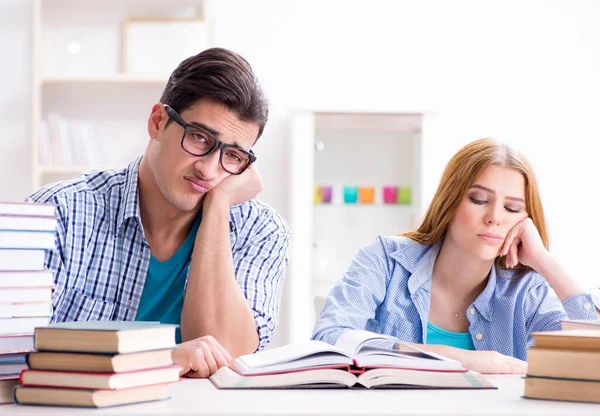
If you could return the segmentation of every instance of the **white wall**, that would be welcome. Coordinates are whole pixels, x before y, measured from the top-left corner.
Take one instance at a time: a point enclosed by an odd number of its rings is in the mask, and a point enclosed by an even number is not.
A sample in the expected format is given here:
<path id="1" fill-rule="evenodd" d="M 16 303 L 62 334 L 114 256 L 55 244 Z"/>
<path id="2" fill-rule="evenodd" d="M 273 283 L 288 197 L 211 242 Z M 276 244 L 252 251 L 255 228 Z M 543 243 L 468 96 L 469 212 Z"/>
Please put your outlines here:
<path id="1" fill-rule="evenodd" d="M 428 171 L 426 192 L 431 194 L 446 161 L 461 145 L 484 136 L 492 136 L 516 146 L 528 156 L 537 172 L 550 227 L 553 251 L 585 286 L 599 285 L 600 279 L 593 260 L 600 248 L 599 194 L 595 183 L 600 176 L 600 164 L 592 148 L 600 139 L 600 2 L 595 0 L 455 1 L 255 0 L 217 0 L 213 4 L 216 23 L 215 39 L 218 44 L 238 51 L 251 62 L 271 100 L 271 118 L 257 149 L 266 186 L 263 198 L 288 216 L 289 115 L 294 108 L 347 109 L 352 110 L 430 108 L 440 111 L 444 137 L 431 161 L 435 167 Z M 0 80 L 0 199 L 20 199 L 28 193 L 28 141 L 30 54 L 30 1 L 0 0 L 0 44 L 4 56 Z"/>
<path id="2" fill-rule="evenodd" d="M 2 57 L 0 65 L 0 200 L 21 200 L 28 194 L 30 182 L 30 121 L 31 89 L 31 12 L 32 4 L 31 0 L 0 0 L 0 56 Z"/>

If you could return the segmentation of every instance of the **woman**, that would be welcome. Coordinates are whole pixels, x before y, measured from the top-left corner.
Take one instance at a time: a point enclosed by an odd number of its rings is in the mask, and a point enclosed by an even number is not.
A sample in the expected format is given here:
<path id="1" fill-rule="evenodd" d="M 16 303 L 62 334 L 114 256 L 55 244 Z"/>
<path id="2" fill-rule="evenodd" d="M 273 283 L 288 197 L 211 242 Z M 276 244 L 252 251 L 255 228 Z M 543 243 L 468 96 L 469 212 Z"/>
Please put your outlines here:
<path id="1" fill-rule="evenodd" d="M 316 323 L 313 338 L 334 344 L 346 329 L 363 329 L 392 336 L 405 341 L 421 344 L 421 348 L 459 360 L 466 368 L 485 373 L 523 373 L 527 371 L 526 357 L 527 347 L 532 344 L 532 333 L 537 331 L 560 330 L 560 319 L 596 319 L 598 315 L 591 295 L 586 293 L 557 262 L 548 249 L 548 238 L 542 206 L 533 172 L 525 159 L 509 147 L 489 139 L 483 139 L 468 144 L 453 157 L 447 166 L 432 202 L 419 228 L 402 236 L 382 237 L 360 250 L 343 279 L 334 286 Z"/>

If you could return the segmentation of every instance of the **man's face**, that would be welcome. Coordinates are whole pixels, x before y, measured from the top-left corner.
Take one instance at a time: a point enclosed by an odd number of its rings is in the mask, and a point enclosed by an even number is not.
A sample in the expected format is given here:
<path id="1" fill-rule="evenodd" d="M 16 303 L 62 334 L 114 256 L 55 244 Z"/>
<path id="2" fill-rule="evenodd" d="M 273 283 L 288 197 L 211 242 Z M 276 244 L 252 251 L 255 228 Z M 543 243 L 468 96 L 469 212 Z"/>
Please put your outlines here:
<path id="1" fill-rule="evenodd" d="M 184 128 L 172 120 L 167 127 L 168 116 L 165 108 L 159 104 L 154 106 L 149 119 L 149 132 L 151 139 L 149 150 L 149 163 L 160 192 L 171 205 L 182 211 L 191 211 L 198 207 L 206 193 L 230 175 L 219 163 L 220 150 L 215 151 L 207 156 L 199 157 L 187 153 L 181 146 Z M 209 132 L 225 144 L 237 145 L 248 152 L 258 137 L 259 127 L 258 123 L 241 121 L 236 114 L 221 105 L 209 100 L 200 100 L 179 114 L 187 124 L 196 125 Z"/>

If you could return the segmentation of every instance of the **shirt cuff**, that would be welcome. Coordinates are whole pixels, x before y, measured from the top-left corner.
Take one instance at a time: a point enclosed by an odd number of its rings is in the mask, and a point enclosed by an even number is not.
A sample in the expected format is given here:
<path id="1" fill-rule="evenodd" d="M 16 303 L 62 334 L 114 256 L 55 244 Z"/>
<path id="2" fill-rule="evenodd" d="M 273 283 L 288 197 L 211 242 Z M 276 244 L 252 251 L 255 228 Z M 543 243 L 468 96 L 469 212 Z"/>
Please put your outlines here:
<path id="1" fill-rule="evenodd" d="M 568 315 L 569 319 L 598 319 L 598 315 L 595 307 L 600 307 L 600 298 L 589 293 L 579 293 L 568 298 L 563 301 L 563 306 Z"/>

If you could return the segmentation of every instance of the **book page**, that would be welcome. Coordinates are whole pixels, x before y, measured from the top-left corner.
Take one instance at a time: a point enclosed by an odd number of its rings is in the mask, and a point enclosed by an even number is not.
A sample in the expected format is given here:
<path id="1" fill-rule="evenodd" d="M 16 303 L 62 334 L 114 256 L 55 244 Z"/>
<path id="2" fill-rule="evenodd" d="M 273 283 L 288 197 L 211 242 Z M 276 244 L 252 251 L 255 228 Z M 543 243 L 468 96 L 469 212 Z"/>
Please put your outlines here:
<path id="1" fill-rule="evenodd" d="M 280 364 L 289 363 L 318 354 L 327 352 L 345 357 L 346 356 L 343 351 L 336 347 L 321 341 L 308 341 L 310 342 L 299 344 L 291 344 L 269 350 L 262 351 L 257 353 L 244 355 L 234 361 L 233 367 L 242 374 L 245 374 L 248 370 L 264 368 Z"/>
<path id="2" fill-rule="evenodd" d="M 367 342 L 370 346 L 387 349 L 392 349 L 397 341 L 392 336 L 378 334 L 373 332 L 362 330 L 350 330 L 343 333 L 338 339 L 336 343 L 336 347 L 345 352 L 350 357 L 355 357 Z"/>

